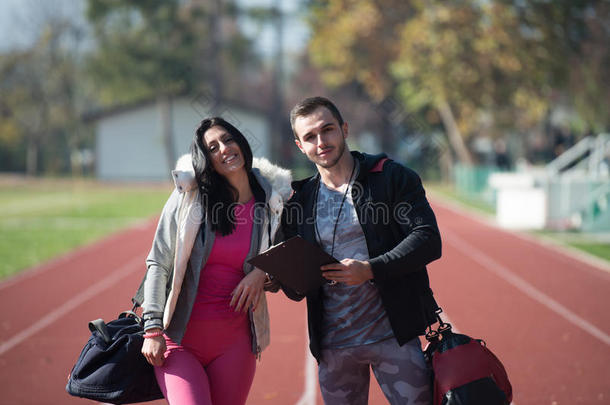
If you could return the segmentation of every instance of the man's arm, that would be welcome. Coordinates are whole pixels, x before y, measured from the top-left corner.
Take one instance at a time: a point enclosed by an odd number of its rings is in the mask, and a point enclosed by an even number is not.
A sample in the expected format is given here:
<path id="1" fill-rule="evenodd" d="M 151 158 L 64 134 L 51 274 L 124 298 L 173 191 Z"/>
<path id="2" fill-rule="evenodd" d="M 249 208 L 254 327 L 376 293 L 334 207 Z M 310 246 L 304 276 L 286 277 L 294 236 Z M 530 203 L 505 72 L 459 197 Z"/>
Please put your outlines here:
<path id="1" fill-rule="evenodd" d="M 420 270 L 426 265 L 441 256 L 441 239 L 435 216 L 425 196 L 425 192 L 419 177 L 415 172 L 395 162 L 388 162 L 384 169 L 389 171 L 385 177 L 389 179 L 387 195 L 390 201 L 392 219 L 398 224 L 401 231 L 406 237 L 391 250 L 369 260 L 375 280 L 382 283 L 387 281 L 393 277 Z"/>

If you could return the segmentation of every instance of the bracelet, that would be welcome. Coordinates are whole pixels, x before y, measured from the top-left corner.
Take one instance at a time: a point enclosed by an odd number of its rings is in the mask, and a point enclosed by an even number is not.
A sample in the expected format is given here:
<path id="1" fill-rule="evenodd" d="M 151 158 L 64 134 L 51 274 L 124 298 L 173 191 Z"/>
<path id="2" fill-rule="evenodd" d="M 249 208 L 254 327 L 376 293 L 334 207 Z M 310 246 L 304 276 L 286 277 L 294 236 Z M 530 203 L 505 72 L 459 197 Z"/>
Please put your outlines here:
<path id="1" fill-rule="evenodd" d="M 163 312 L 147 312 L 142 314 L 142 319 L 145 321 L 156 319 L 162 319 L 163 317 Z"/>
<path id="2" fill-rule="evenodd" d="M 153 338 L 158 337 L 163 335 L 163 331 L 159 331 L 157 332 L 149 333 L 145 333 L 143 336 L 143 338 L 147 339 L 148 338 Z"/>

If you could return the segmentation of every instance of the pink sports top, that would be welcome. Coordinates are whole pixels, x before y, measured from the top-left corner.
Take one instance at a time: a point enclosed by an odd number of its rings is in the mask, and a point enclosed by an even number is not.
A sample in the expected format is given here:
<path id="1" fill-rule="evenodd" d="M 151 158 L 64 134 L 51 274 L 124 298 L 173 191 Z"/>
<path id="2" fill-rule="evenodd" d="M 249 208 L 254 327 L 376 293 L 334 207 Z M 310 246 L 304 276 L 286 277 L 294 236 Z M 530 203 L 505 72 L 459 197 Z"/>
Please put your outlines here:
<path id="1" fill-rule="evenodd" d="M 230 317 L 244 316 L 247 314 L 235 312 L 229 304 L 231 300 L 231 293 L 239 283 L 245 275 L 242 267 L 250 249 L 253 219 L 254 197 L 248 203 L 235 205 L 234 214 L 236 221 L 236 227 L 232 234 L 223 237 L 218 231 L 209 257 L 201 271 L 197 297 L 195 301 L 191 318 L 200 320 L 209 319 L 220 319 Z"/>

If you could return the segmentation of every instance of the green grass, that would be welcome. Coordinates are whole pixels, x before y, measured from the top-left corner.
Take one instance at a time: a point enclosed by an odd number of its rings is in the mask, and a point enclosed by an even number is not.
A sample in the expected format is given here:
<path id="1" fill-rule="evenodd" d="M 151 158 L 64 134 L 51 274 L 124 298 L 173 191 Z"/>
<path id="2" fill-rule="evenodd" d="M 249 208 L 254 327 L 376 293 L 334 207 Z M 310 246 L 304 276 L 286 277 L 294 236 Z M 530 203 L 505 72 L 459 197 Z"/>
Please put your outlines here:
<path id="1" fill-rule="evenodd" d="M 3 179 L 0 183 L 0 266 L 0 279 L 1 279 L 78 247 L 89 243 L 138 221 L 158 214 L 171 191 L 170 184 L 156 185 L 114 185 L 102 184 L 91 181 L 41 180 L 9 180 Z"/>
<path id="2" fill-rule="evenodd" d="M 570 245 L 576 248 L 584 251 L 598 257 L 606 260 L 610 262 L 610 243 L 586 243 L 588 244 L 580 243 L 570 243 Z"/>
<path id="3" fill-rule="evenodd" d="M 544 237 L 549 238 L 556 242 L 575 248 L 610 262 L 610 235 L 606 234 L 592 234 L 573 232 L 538 231 L 534 233 Z"/>
<path id="4" fill-rule="evenodd" d="M 474 198 L 472 198 L 459 194 L 452 185 L 444 183 L 424 183 L 425 190 L 433 195 L 438 195 L 443 198 L 456 202 L 478 211 L 483 214 L 490 215 L 495 215 L 495 207 L 484 201 Z"/>

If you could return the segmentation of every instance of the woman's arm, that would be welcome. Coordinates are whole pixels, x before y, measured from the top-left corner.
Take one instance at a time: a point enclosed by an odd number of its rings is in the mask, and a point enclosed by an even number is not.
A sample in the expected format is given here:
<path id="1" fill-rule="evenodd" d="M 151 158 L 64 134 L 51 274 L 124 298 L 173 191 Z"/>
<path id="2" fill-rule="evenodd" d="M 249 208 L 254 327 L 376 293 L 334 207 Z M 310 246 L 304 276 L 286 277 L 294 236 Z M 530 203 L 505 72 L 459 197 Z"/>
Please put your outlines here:
<path id="1" fill-rule="evenodd" d="M 144 329 L 147 331 L 154 328 L 163 328 L 162 319 L 166 301 L 167 287 L 168 283 L 171 279 L 171 275 L 173 270 L 174 254 L 174 249 L 176 241 L 178 206 L 183 195 L 174 190 L 164 207 L 159 221 L 151 249 L 146 260 L 147 270 L 146 279 L 144 285 L 143 316 L 145 320 Z"/>
<path id="2" fill-rule="evenodd" d="M 164 361 L 164 354 L 166 350 L 166 344 L 163 334 L 163 313 L 166 301 L 167 285 L 173 270 L 175 238 L 176 239 L 178 207 L 181 196 L 175 189 L 163 208 L 150 252 L 146 260 L 147 272 L 144 287 L 143 315 L 144 321 L 145 337 L 141 352 L 149 363 L 154 366 L 161 366 Z"/>

